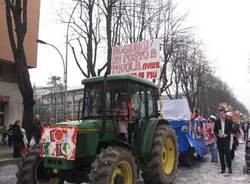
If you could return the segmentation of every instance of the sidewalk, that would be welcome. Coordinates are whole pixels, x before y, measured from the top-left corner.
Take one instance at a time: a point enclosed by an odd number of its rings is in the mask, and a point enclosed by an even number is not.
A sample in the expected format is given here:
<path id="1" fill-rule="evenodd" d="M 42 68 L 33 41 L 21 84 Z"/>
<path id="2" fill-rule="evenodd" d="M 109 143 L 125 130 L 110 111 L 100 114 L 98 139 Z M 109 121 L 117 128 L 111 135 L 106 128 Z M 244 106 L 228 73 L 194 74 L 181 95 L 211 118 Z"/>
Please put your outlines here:
<path id="1" fill-rule="evenodd" d="M 13 148 L 14 147 L 8 147 L 8 145 L 4 145 L 0 144 L 0 167 L 5 166 L 3 165 L 14 164 L 19 160 L 15 158 L 12 158 Z"/>
<path id="2" fill-rule="evenodd" d="M 0 144 L 0 158 L 1 160 L 5 158 L 11 158 L 12 156 L 13 151 L 13 147 L 9 147 L 8 145 L 4 145 Z"/>

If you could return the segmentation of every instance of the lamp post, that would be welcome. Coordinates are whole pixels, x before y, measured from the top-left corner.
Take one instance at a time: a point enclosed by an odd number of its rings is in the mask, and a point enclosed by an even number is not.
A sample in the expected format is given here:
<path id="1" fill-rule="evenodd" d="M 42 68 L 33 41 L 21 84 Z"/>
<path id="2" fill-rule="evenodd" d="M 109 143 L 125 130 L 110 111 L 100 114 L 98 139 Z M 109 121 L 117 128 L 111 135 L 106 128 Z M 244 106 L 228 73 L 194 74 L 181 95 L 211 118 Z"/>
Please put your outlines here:
<path id="1" fill-rule="evenodd" d="M 67 84 L 67 67 L 66 62 L 65 62 L 63 57 L 61 53 L 57 47 L 53 45 L 42 40 L 39 40 L 38 38 L 37 43 L 41 44 L 48 45 L 54 48 L 59 54 L 63 63 L 64 75 L 63 77 L 64 81 L 65 88 L 64 91 L 64 102 L 67 101 L 67 86 L 66 88 Z M 64 117 L 65 119 L 66 109 L 66 103 L 64 103 Z"/>
<path id="2" fill-rule="evenodd" d="M 66 40 L 65 45 L 66 43 L 65 48 L 66 48 L 65 55 L 65 72 L 67 75 L 68 62 L 68 45 L 69 35 L 69 31 L 71 20 L 75 11 L 77 7 L 81 1 L 79 0 L 78 1 L 74 7 L 71 13 L 67 24 L 66 35 Z M 64 108 L 64 118 L 66 121 L 66 115 L 67 99 L 67 76 L 66 74 L 65 77 L 65 93 Z"/>
<path id="3" fill-rule="evenodd" d="M 46 42 L 42 40 L 37 40 L 37 43 L 43 44 L 51 46 L 56 49 L 58 53 L 59 53 L 61 58 L 63 62 L 64 72 L 64 83 L 65 87 L 64 94 L 64 120 L 66 120 L 66 115 L 67 99 L 67 78 L 68 62 L 68 49 L 69 31 L 71 20 L 75 11 L 77 7 L 80 3 L 82 1 L 78 0 L 77 1 L 77 2 L 74 7 L 70 15 L 69 20 L 67 24 L 66 35 L 66 40 L 65 45 L 66 43 L 65 47 L 66 49 L 65 56 L 65 60 L 64 60 L 62 55 L 58 49 L 53 45 Z"/>

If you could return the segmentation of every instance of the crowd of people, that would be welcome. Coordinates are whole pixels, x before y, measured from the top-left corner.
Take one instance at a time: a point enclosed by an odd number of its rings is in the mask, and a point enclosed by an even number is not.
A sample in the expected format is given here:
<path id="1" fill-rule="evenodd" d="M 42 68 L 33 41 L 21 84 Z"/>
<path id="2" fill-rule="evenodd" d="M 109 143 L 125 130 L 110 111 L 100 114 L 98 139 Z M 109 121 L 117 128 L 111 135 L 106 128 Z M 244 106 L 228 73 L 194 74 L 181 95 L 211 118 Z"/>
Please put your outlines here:
<path id="1" fill-rule="evenodd" d="M 35 144 L 39 144 L 40 142 L 41 137 L 42 133 L 42 127 L 43 125 L 54 124 L 56 120 L 52 117 L 51 117 L 48 123 L 41 122 L 41 119 L 39 115 L 35 115 L 34 120 L 30 129 L 29 135 L 29 139 L 27 139 L 27 136 L 25 130 L 21 127 L 20 122 L 20 120 L 15 120 L 14 124 L 10 124 L 8 128 L 3 131 L 2 138 L 2 142 L 5 146 L 7 143 L 9 147 L 13 147 L 13 157 L 16 158 L 23 156 L 28 153 L 27 152 L 29 147 L 34 145 Z"/>
<path id="2" fill-rule="evenodd" d="M 205 144 L 207 148 L 211 155 L 211 162 L 216 162 L 220 161 L 221 169 L 221 173 L 225 173 L 227 165 L 228 173 L 232 174 L 232 161 L 235 156 L 235 152 L 237 149 L 240 142 L 243 143 L 246 138 L 247 134 L 247 130 L 249 125 L 249 123 L 243 121 L 239 118 L 237 119 L 233 118 L 233 113 L 222 108 L 218 111 L 218 116 L 211 115 L 208 119 L 208 123 L 205 125 L 203 125 L 204 131 L 204 136 Z M 197 115 L 196 115 L 196 119 L 202 117 Z M 197 112 L 194 113 L 197 114 Z"/>

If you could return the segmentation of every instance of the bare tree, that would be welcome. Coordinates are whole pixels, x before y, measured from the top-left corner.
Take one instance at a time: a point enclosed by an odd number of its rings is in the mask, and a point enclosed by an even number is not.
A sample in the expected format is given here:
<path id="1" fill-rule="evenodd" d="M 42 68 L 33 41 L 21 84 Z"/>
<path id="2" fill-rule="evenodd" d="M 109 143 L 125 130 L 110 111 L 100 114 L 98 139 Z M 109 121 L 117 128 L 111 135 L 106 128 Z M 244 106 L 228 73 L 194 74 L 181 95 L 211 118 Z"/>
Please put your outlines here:
<path id="1" fill-rule="evenodd" d="M 200 101 L 198 105 L 198 106 L 206 117 L 207 117 L 212 114 L 215 115 L 217 114 L 218 107 L 220 103 L 226 103 L 231 105 L 234 109 L 234 110 L 238 110 L 243 113 L 247 115 L 249 115 L 249 113 L 247 109 L 234 95 L 232 91 L 227 84 L 217 77 L 216 78 L 211 70 L 205 77 L 203 81 L 204 81 L 203 90 L 200 91 L 199 100 Z"/>
<path id="2" fill-rule="evenodd" d="M 161 75 L 161 93 L 166 93 L 169 98 L 181 98 L 184 94 L 187 98 L 191 109 L 197 105 L 203 109 L 205 113 L 208 113 L 212 107 L 208 98 L 208 90 L 217 91 L 208 84 L 213 75 L 214 76 L 208 63 L 204 56 L 199 44 L 190 36 L 191 28 L 183 27 L 186 15 L 175 17 L 175 10 L 176 6 L 169 0 L 165 1 L 161 0 L 149 1 L 151 0 L 89 0 L 85 1 L 81 0 L 81 5 L 78 13 L 70 23 L 73 30 L 70 41 L 71 48 L 77 64 L 85 77 L 89 77 L 104 74 L 110 74 L 112 47 L 119 45 L 124 45 L 143 40 L 156 38 L 160 40 L 163 64 Z M 227 99 L 219 94 L 221 93 L 216 93 L 215 105 L 220 100 Z M 220 90 L 229 91 L 227 87 Z M 80 62 L 82 60 L 85 62 Z"/>
<path id="3" fill-rule="evenodd" d="M 4 0 L 5 2 L 6 17 L 9 37 L 11 47 L 15 62 L 18 85 L 22 95 L 23 99 L 24 106 L 23 115 L 23 122 L 22 126 L 25 128 L 29 139 L 30 135 L 31 128 L 30 130 L 33 120 L 33 109 L 34 103 L 33 96 L 33 92 L 29 74 L 28 69 L 25 53 L 24 44 L 25 37 L 27 30 L 27 0 Z"/>
<path id="4" fill-rule="evenodd" d="M 78 13 L 78 18 L 73 18 L 73 20 L 69 23 L 71 24 L 71 28 L 74 30 L 74 34 L 73 34 L 69 44 L 70 44 L 72 51 L 73 54 L 76 62 L 83 75 L 86 77 L 96 76 L 96 72 L 95 70 L 97 58 L 98 47 L 100 43 L 100 24 L 101 18 L 100 13 L 96 6 L 98 6 L 95 4 L 99 2 L 99 0 L 90 0 L 86 1 L 81 1 L 80 4 L 80 9 Z M 85 62 L 84 66 L 86 66 L 86 70 L 81 65 L 79 61 L 82 57 Z M 76 45 L 81 49 L 76 50 L 74 45 Z M 77 52 L 81 53 L 78 56 Z"/>
<path id="5" fill-rule="evenodd" d="M 52 76 L 49 78 L 49 82 L 48 80 L 47 85 L 50 90 L 50 100 L 51 112 L 53 108 L 53 112 L 55 119 L 55 121 L 58 122 L 58 103 L 60 93 L 62 98 L 62 91 L 64 90 L 64 87 L 61 81 L 61 77 L 56 76 Z M 63 104 L 63 97 L 62 99 L 61 97 L 61 104 Z M 64 114 L 61 114 L 61 119 L 63 115 Z M 64 100 L 68 100 L 66 99 L 64 99 Z"/>
<path id="6" fill-rule="evenodd" d="M 203 76 L 205 75 L 207 68 L 206 61 L 200 48 L 199 49 L 200 45 L 194 41 L 192 41 L 190 45 L 186 45 L 186 48 L 183 48 L 184 54 L 186 55 L 182 59 L 180 67 L 182 68 L 180 69 L 181 75 L 181 86 L 182 90 L 186 97 L 189 103 L 190 108 L 193 109 L 197 104 L 198 95 L 204 81 L 203 80 Z"/>

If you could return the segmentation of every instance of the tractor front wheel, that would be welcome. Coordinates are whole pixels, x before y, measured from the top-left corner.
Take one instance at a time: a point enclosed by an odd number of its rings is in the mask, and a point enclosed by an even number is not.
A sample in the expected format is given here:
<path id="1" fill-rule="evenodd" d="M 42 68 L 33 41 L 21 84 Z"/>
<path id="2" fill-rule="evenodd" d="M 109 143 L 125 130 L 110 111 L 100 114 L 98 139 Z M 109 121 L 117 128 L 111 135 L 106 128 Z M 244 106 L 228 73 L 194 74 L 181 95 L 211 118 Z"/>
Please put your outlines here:
<path id="1" fill-rule="evenodd" d="M 64 180 L 58 177 L 55 177 L 49 176 L 49 174 L 43 166 L 43 158 L 40 157 L 40 146 L 35 146 L 18 164 L 18 171 L 16 174 L 18 180 L 17 183 L 20 184 L 63 184 L 64 182 Z"/>
<path id="2" fill-rule="evenodd" d="M 135 160 L 132 154 L 128 149 L 121 147 L 109 147 L 105 149 L 102 149 L 101 153 L 97 156 L 93 164 L 92 165 L 91 171 L 89 177 L 89 183 L 94 184 L 132 184 L 136 183 L 137 176 L 136 169 L 136 165 Z"/>
<path id="3" fill-rule="evenodd" d="M 163 124 L 158 126 L 155 131 L 152 143 L 152 148 L 150 152 L 143 161 L 143 165 L 142 168 L 143 172 L 142 175 L 146 184 L 151 184 L 155 183 L 160 184 L 170 184 L 174 181 L 177 170 L 178 162 L 178 156 L 177 141 L 176 136 L 174 130 L 167 125 Z"/>

